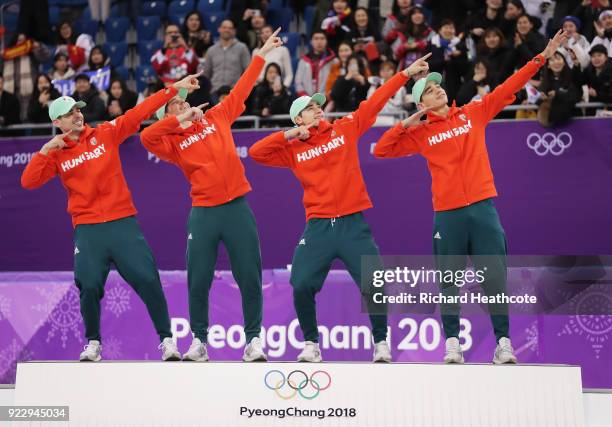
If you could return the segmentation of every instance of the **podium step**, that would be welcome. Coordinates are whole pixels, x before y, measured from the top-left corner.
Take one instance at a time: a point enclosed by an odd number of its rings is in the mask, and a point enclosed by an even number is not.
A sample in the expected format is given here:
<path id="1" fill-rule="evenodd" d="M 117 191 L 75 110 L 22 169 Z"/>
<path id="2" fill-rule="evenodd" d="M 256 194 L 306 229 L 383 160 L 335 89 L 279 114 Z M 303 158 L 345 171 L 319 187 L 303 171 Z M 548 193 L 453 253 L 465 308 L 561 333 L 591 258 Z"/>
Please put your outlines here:
<path id="1" fill-rule="evenodd" d="M 399 363 L 393 364 L 337 363 L 308 364 L 298 363 L 238 363 L 226 362 L 196 363 L 178 362 L 170 363 L 137 361 L 88 363 L 68 362 L 37 362 L 19 363 L 17 370 L 15 405 L 69 406 L 70 422 L 49 425 L 100 426 L 326 426 L 495 427 L 583 427 L 584 423 L 580 367 L 549 365 L 513 365 L 497 366 L 481 364 L 452 365 Z"/>

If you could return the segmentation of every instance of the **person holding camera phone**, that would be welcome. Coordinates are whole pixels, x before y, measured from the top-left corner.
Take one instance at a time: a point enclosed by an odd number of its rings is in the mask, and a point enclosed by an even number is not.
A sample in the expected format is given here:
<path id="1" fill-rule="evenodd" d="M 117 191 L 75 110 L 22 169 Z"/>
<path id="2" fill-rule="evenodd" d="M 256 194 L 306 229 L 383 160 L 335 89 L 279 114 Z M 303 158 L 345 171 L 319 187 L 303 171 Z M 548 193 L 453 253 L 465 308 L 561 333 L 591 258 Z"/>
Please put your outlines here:
<path id="1" fill-rule="evenodd" d="M 48 123 L 48 111 L 49 105 L 52 101 L 60 96 L 60 94 L 52 84 L 51 79 L 47 74 L 40 74 L 36 80 L 36 84 L 28 105 L 27 116 L 29 122 L 36 123 Z"/>
<path id="2" fill-rule="evenodd" d="M 172 83 L 179 80 L 185 76 L 196 71 L 198 64 L 198 59 L 193 49 L 189 48 L 185 40 L 181 34 L 177 25 L 173 24 L 168 24 L 165 28 L 164 47 L 156 51 L 151 58 L 151 64 L 160 78 L 165 83 Z"/>
<path id="3" fill-rule="evenodd" d="M 330 94 L 335 106 L 335 111 L 348 112 L 356 110 L 361 102 L 367 98 L 368 90 L 370 85 L 368 81 L 370 74 L 365 63 L 357 56 L 353 54 L 348 58 L 346 68 L 345 74 L 338 77 L 333 86 Z"/>
<path id="4" fill-rule="evenodd" d="M 187 15 L 183 24 L 181 33 L 189 48 L 193 49 L 198 58 L 203 58 L 208 48 L 210 48 L 213 44 L 213 39 L 211 34 L 204 25 L 202 17 L 198 11 L 193 11 Z"/>

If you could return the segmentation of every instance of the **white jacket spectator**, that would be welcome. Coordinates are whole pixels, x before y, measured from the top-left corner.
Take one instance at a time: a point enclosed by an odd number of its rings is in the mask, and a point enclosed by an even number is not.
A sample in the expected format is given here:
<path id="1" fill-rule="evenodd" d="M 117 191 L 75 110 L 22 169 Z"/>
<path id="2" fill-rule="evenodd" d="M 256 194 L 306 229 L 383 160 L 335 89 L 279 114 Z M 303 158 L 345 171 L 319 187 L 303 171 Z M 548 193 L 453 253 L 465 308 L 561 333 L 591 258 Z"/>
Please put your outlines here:
<path id="1" fill-rule="evenodd" d="M 290 87 L 293 81 L 294 74 L 291 61 L 290 52 L 285 46 L 281 46 L 268 53 L 265 58 L 265 64 L 259 77 L 257 82 L 261 82 L 264 78 L 264 73 L 270 63 L 275 63 L 280 67 L 283 78 L 283 84 L 286 88 Z M 274 31 L 271 26 L 267 25 L 261 29 L 261 46 L 271 36 Z M 252 53 L 253 58 L 258 53 L 259 48 L 255 48 Z"/>

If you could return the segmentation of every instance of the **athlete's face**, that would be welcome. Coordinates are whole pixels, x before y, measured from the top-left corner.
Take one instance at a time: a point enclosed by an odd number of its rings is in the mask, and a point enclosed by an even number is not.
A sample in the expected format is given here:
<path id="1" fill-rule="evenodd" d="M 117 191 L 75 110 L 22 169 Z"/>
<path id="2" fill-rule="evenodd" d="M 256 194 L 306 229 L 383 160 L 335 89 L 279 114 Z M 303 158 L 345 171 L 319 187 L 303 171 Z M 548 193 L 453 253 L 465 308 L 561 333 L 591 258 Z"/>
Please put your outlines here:
<path id="1" fill-rule="evenodd" d="M 64 133 L 71 131 L 77 133 L 79 133 L 84 130 L 85 123 L 83 115 L 78 107 L 74 106 L 68 113 L 53 120 L 53 124 L 60 129 Z"/>
<path id="2" fill-rule="evenodd" d="M 439 84 L 432 81 L 428 81 L 425 88 L 421 96 L 421 101 L 419 104 L 419 109 L 430 108 L 435 110 L 444 106 L 448 104 L 448 99 L 447 95 L 445 91 Z"/>
<path id="3" fill-rule="evenodd" d="M 189 109 L 190 107 L 189 103 L 184 100 L 179 96 L 175 96 L 170 100 L 166 106 L 166 114 L 169 115 L 175 115 L 173 116 L 179 115 Z"/>
<path id="4" fill-rule="evenodd" d="M 325 117 L 320 105 L 315 102 L 311 101 L 309 105 L 297 116 L 295 120 L 296 124 L 300 126 L 303 125 L 307 126 L 314 123 L 315 126 L 318 126 L 319 122 Z"/>

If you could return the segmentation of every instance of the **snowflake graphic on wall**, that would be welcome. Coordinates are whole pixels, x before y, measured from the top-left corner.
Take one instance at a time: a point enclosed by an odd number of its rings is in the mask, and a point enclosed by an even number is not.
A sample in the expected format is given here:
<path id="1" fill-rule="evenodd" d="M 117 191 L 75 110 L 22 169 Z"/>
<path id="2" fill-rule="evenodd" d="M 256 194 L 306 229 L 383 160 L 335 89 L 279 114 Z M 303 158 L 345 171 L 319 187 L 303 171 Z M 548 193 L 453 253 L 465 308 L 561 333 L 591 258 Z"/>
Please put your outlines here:
<path id="1" fill-rule="evenodd" d="M 7 384 L 15 383 L 16 369 L 17 362 L 32 360 L 33 358 L 33 353 L 27 348 L 20 345 L 15 338 L 11 343 L 5 348 L 0 351 L 0 383 Z"/>
<path id="2" fill-rule="evenodd" d="M 104 340 L 102 346 L 103 354 L 105 358 L 113 360 L 119 359 L 123 356 L 122 349 L 122 343 L 119 339 L 112 335 L 110 338 Z"/>
<path id="3" fill-rule="evenodd" d="M 596 314 L 579 314 L 582 313 L 612 313 L 612 298 L 607 290 L 601 285 L 592 286 L 586 291 L 570 302 L 571 308 L 576 315 L 570 316 L 569 320 L 558 334 L 558 336 L 569 335 L 574 335 L 583 336 L 590 343 L 595 355 L 596 359 L 599 359 L 601 351 L 612 336 L 612 315 Z"/>
<path id="4" fill-rule="evenodd" d="M 130 296 L 130 291 L 122 286 L 118 285 L 111 288 L 105 295 L 105 309 L 109 311 L 114 314 L 117 318 L 123 313 L 131 309 Z"/>
<path id="5" fill-rule="evenodd" d="M 4 320 L 5 319 L 9 319 L 11 316 L 11 302 L 12 300 L 7 297 L 3 295 L 0 295 L 0 321 Z"/>
<path id="6" fill-rule="evenodd" d="M 66 343 L 68 339 L 68 333 L 72 332 L 75 338 L 82 343 L 82 339 L 79 328 L 81 320 L 79 297 L 77 289 L 72 286 L 57 304 L 46 321 L 50 324 L 50 329 L 47 335 L 46 342 L 50 342 L 59 332 L 62 345 L 62 349 L 66 347 Z"/>
<path id="7" fill-rule="evenodd" d="M 44 302 L 32 305 L 30 309 L 50 315 L 70 287 L 72 285 L 65 284 L 53 283 L 48 286 L 38 286 L 35 288 L 38 294 L 43 298 Z M 45 318 L 40 319 L 36 325 L 36 329 L 40 328 L 49 319 Z"/>

